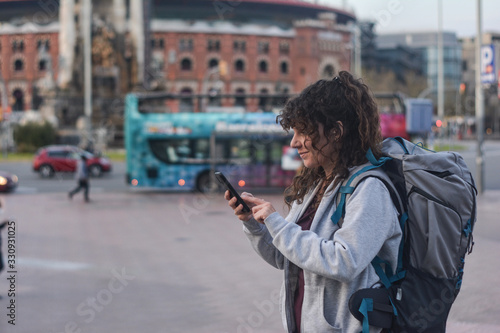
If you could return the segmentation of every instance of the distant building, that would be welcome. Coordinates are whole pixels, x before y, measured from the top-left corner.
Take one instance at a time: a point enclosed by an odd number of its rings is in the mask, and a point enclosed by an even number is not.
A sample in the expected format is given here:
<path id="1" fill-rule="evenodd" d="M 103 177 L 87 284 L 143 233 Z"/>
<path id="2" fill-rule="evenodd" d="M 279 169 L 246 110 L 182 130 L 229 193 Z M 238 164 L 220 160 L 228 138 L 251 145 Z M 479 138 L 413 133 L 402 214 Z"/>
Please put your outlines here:
<path id="1" fill-rule="evenodd" d="M 485 106 L 485 128 L 487 132 L 494 133 L 498 136 L 500 133 L 500 108 L 498 82 L 500 75 L 500 33 L 488 32 L 483 34 L 482 39 L 482 45 L 493 45 L 495 54 L 495 70 L 496 82 L 489 84 L 483 86 Z M 475 116 L 475 107 L 473 100 L 475 93 L 475 69 L 476 59 L 475 38 L 471 38 L 465 38 L 461 39 L 462 51 L 462 76 L 461 81 L 463 85 L 461 109 L 464 115 Z"/>
<path id="2" fill-rule="evenodd" d="M 403 62 L 412 61 L 409 59 L 422 59 L 415 62 L 422 64 L 421 73 L 427 77 L 429 87 L 437 90 L 438 74 L 438 34 L 435 32 L 413 32 L 409 33 L 385 34 L 377 36 L 376 41 L 378 50 L 387 58 L 399 59 Z M 462 54 L 461 45 L 458 40 L 455 33 L 449 32 L 443 32 L 444 77 L 445 87 L 449 87 L 453 89 L 458 89 L 461 80 Z"/>

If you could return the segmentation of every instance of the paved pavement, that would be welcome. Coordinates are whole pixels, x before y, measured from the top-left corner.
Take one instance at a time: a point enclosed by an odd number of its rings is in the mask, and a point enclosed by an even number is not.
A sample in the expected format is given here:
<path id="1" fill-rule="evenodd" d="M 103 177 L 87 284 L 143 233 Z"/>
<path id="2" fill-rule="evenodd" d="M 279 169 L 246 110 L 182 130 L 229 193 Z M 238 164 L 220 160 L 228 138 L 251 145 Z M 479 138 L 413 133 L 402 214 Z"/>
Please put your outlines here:
<path id="1" fill-rule="evenodd" d="M 0 274 L 0 332 L 35 333 L 114 333 L 199 332 L 204 333 L 257 332 L 262 333 L 283 332 L 277 302 L 282 277 L 280 272 L 265 264 L 252 250 L 242 232 L 240 223 L 236 220 L 220 195 L 209 197 L 191 194 L 139 193 L 122 192 L 118 193 L 93 193 L 91 204 L 85 204 L 80 195 L 69 201 L 65 194 L 28 194 L 4 196 L 6 216 L 11 216 L 15 224 L 14 266 Z M 500 332 L 500 298 L 498 254 L 500 250 L 500 226 L 498 222 L 500 191 L 488 191 L 479 198 L 479 221 L 476 228 L 474 252 L 467 258 L 464 285 L 450 316 L 448 332 Z M 261 195 L 282 209 L 281 195 Z M 4 258 L 7 254 L 8 229 L 2 231 Z M 15 325 L 9 324 L 9 320 L 15 320 Z"/>

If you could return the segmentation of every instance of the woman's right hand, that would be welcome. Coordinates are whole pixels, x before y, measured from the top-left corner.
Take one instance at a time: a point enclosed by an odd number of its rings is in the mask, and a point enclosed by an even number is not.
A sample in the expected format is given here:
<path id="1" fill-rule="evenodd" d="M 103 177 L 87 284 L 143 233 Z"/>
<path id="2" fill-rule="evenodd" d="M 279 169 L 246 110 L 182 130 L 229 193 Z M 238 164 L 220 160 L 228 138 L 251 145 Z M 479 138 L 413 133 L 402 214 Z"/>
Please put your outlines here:
<path id="1" fill-rule="evenodd" d="M 224 194 L 224 198 L 228 201 L 228 205 L 232 208 L 236 216 L 242 221 L 247 221 L 251 219 L 253 215 L 251 211 L 249 212 L 243 212 L 243 205 L 238 205 L 236 197 L 232 197 L 228 189 Z M 250 193 L 244 192 L 241 195 L 242 199 L 245 199 L 245 197 L 252 197 L 254 196 Z M 251 208 L 252 208 L 250 204 L 249 206 Z"/>

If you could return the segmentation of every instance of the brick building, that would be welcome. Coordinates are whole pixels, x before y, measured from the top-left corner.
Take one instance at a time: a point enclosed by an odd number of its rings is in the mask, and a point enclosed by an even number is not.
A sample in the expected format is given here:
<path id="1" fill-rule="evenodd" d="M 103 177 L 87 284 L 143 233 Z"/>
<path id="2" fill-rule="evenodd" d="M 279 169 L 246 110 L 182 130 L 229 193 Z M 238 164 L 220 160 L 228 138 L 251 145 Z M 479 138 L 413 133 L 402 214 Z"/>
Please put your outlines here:
<path id="1" fill-rule="evenodd" d="M 123 99 L 126 93 L 139 87 L 186 95 L 185 99 L 170 104 L 172 111 L 200 111 L 210 107 L 244 107 L 250 111 L 265 110 L 272 107 L 272 101 L 261 96 L 218 98 L 218 94 L 293 94 L 320 78 L 331 78 L 340 70 L 349 70 L 351 65 L 352 36 L 350 23 L 356 21 L 353 14 L 342 10 L 297 0 L 250 0 L 228 1 L 197 0 L 181 1 L 151 1 L 151 10 L 148 16 L 142 0 L 106 0 L 93 3 L 93 62 L 94 116 L 110 108 L 108 103 L 98 101 Z M 43 100 L 40 90 L 51 89 L 51 81 L 62 91 L 66 91 L 70 103 L 56 104 L 54 112 L 62 124 L 72 127 L 83 110 L 78 100 L 82 90 L 82 70 L 81 1 L 71 0 L 46 2 L 17 0 L 13 1 L 0 0 L 0 67 L 9 104 L 15 110 L 38 109 Z M 204 103 L 189 94 L 209 94 L 214 97 Z M 113 53 L 103 53 L 111 48 Z"/>

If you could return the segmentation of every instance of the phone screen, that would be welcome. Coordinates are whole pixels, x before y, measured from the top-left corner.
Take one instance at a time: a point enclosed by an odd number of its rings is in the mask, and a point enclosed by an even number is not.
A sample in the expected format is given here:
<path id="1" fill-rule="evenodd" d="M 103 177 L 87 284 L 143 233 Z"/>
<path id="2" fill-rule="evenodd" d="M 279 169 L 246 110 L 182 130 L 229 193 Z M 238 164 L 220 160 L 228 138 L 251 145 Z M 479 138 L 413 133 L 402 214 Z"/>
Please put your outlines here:
<path id="1" fill-rule="evenodd" d="M 243 205 L 243 209 L 242 211 L 246 213 L 251 211 L 247 204 L 245 203 L 238 193 L 221 172 L 215 172 L 215 175 L 217 179 L 226 189 L 230 191 L 231 196 L 237 198 L 238 205 L 241 204 Z"/>

